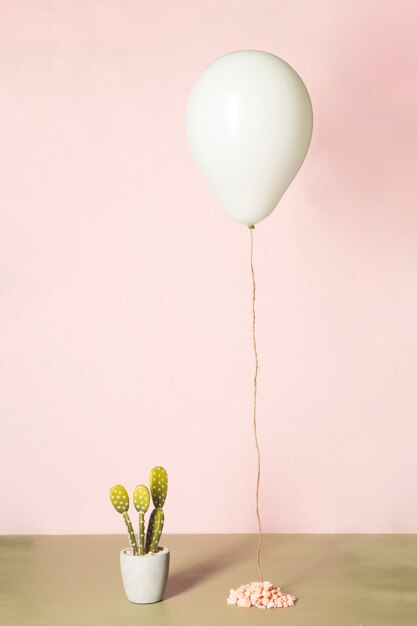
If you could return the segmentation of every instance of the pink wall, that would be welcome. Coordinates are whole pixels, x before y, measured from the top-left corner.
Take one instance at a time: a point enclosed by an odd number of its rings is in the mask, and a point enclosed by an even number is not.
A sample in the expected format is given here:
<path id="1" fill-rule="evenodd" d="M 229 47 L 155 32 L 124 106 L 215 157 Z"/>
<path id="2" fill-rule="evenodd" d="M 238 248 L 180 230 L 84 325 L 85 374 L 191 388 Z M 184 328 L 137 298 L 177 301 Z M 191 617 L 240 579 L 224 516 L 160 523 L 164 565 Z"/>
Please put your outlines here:
<path id="1" fill-rule="evenodd" d="M 331 0 L 183 0 L 0 1 L 0 230 L 0 468 L 2 533 L 87 533 L 124 532 L 107 498 L 108 487 L 119 481 L 131 488 L 146 479 L 152 464 L 164 464 L 170 475 L 170 491 L 166 507 L 166 532 L 255 532 L 254 498 L 256 462 L 251 426 L 251 373 L 249 241 L 247 230 L 228 219 L 219 209 L 192 161 L 184 133 L 184 106 L 193 80 L 210 61 L 229 50 L 246 48 L 263 49 L 280 55 L 298 70 L 310 90 L 315 112 L 315 132 L 306 164 L 272 216 L 254 231 L 258 293 L 258 338 L 261 367 L 259 385 L 259 430 L 264 462 L 261 502 L 265 530 L 301 532 L 417 532 L 417 338 L 416 83 L 415 2 Z"/>

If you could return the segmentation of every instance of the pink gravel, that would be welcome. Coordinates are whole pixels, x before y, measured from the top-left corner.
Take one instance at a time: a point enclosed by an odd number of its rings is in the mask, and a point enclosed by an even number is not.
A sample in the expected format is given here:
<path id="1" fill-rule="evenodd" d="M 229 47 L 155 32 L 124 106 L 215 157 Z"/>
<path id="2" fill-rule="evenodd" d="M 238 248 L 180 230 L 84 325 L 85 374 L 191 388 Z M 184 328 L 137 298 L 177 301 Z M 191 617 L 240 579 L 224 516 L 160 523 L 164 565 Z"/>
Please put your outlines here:
<path id="1" fill-rule="evenodd" d="M 230 590 L 227 600 L 227 604 L 234 605 L 241 607 L 248 608 L 252 606 L 263 609 L 270 608 L 286 608 L 294 605 L 297 599 L 291 594 L 282 592 L 279 587 L 274 587 L 270 581 L 263 582 L 253 582 L 241 585 L 239 588 Z"/>

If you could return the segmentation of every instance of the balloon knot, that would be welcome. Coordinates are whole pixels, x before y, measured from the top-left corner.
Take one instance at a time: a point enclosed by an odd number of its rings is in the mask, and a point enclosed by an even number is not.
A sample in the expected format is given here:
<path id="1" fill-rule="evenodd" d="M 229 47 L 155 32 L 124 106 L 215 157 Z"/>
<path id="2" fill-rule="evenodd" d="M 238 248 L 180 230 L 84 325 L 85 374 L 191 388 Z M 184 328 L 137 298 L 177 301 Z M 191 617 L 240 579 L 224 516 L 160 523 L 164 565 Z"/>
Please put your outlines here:
<path id="1" fill-rule="evenodd" d="M 255 228 L 256 227 L 252 224 L 253 225 L 249 225 L 246 227 L 250 230 L 254 230 Z"/>

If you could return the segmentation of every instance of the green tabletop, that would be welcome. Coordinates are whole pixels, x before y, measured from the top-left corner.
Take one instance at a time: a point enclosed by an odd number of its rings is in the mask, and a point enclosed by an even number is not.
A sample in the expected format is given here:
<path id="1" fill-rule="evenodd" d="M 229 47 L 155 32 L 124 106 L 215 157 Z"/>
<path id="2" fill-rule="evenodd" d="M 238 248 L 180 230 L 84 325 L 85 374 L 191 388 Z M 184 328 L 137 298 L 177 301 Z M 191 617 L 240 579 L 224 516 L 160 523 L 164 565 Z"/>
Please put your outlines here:
<path id="1" fill-rule="evenodd" d="M 162 543 L 171 550 L 171 568 L 164 602 L 151 605 L 134 605 L 126 599 L 120 578 L 119 551 L 126 546 L 126 537 L 117 535 L 94 536 L 0 536 L 0 623 L 9 626 L 123 626 L 127 625 L 162 626 L 221 626 L 271 624 L 301 626 L 417 626 L 417 535 L 267 535 L 264 540 L 263 573 L 272 583 L 297 596 L 297 605 L 291 608 L 265 610 L 240 608 L 225 604 L 229 589 L 257 579 L 256 558 L 257 537 L 253 535 L 164 535 Z"/>

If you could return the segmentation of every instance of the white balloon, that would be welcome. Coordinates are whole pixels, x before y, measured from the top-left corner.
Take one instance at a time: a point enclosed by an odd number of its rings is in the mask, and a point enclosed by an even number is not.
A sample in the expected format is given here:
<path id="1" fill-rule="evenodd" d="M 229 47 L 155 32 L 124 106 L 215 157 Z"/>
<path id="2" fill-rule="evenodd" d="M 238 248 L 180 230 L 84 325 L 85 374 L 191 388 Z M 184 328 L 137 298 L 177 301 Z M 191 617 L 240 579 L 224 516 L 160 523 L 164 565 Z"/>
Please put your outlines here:
<path id="1" fill-rule="evenodd" d="M 186 120 L 187 137 L 194 157 L 215 197 L 228 215 L 236 221 L 249 226 L 257 223 L 267 217 L 274 209 L 300 168 L 308 151 L 312 133 L 313 118 L 311 102 L 307 89 L 298 74 L 285 61 L 270 53 L 246 50 L 229 53 L 215 60 L 200 74 L 193 86 L 187 103 Z"/>

